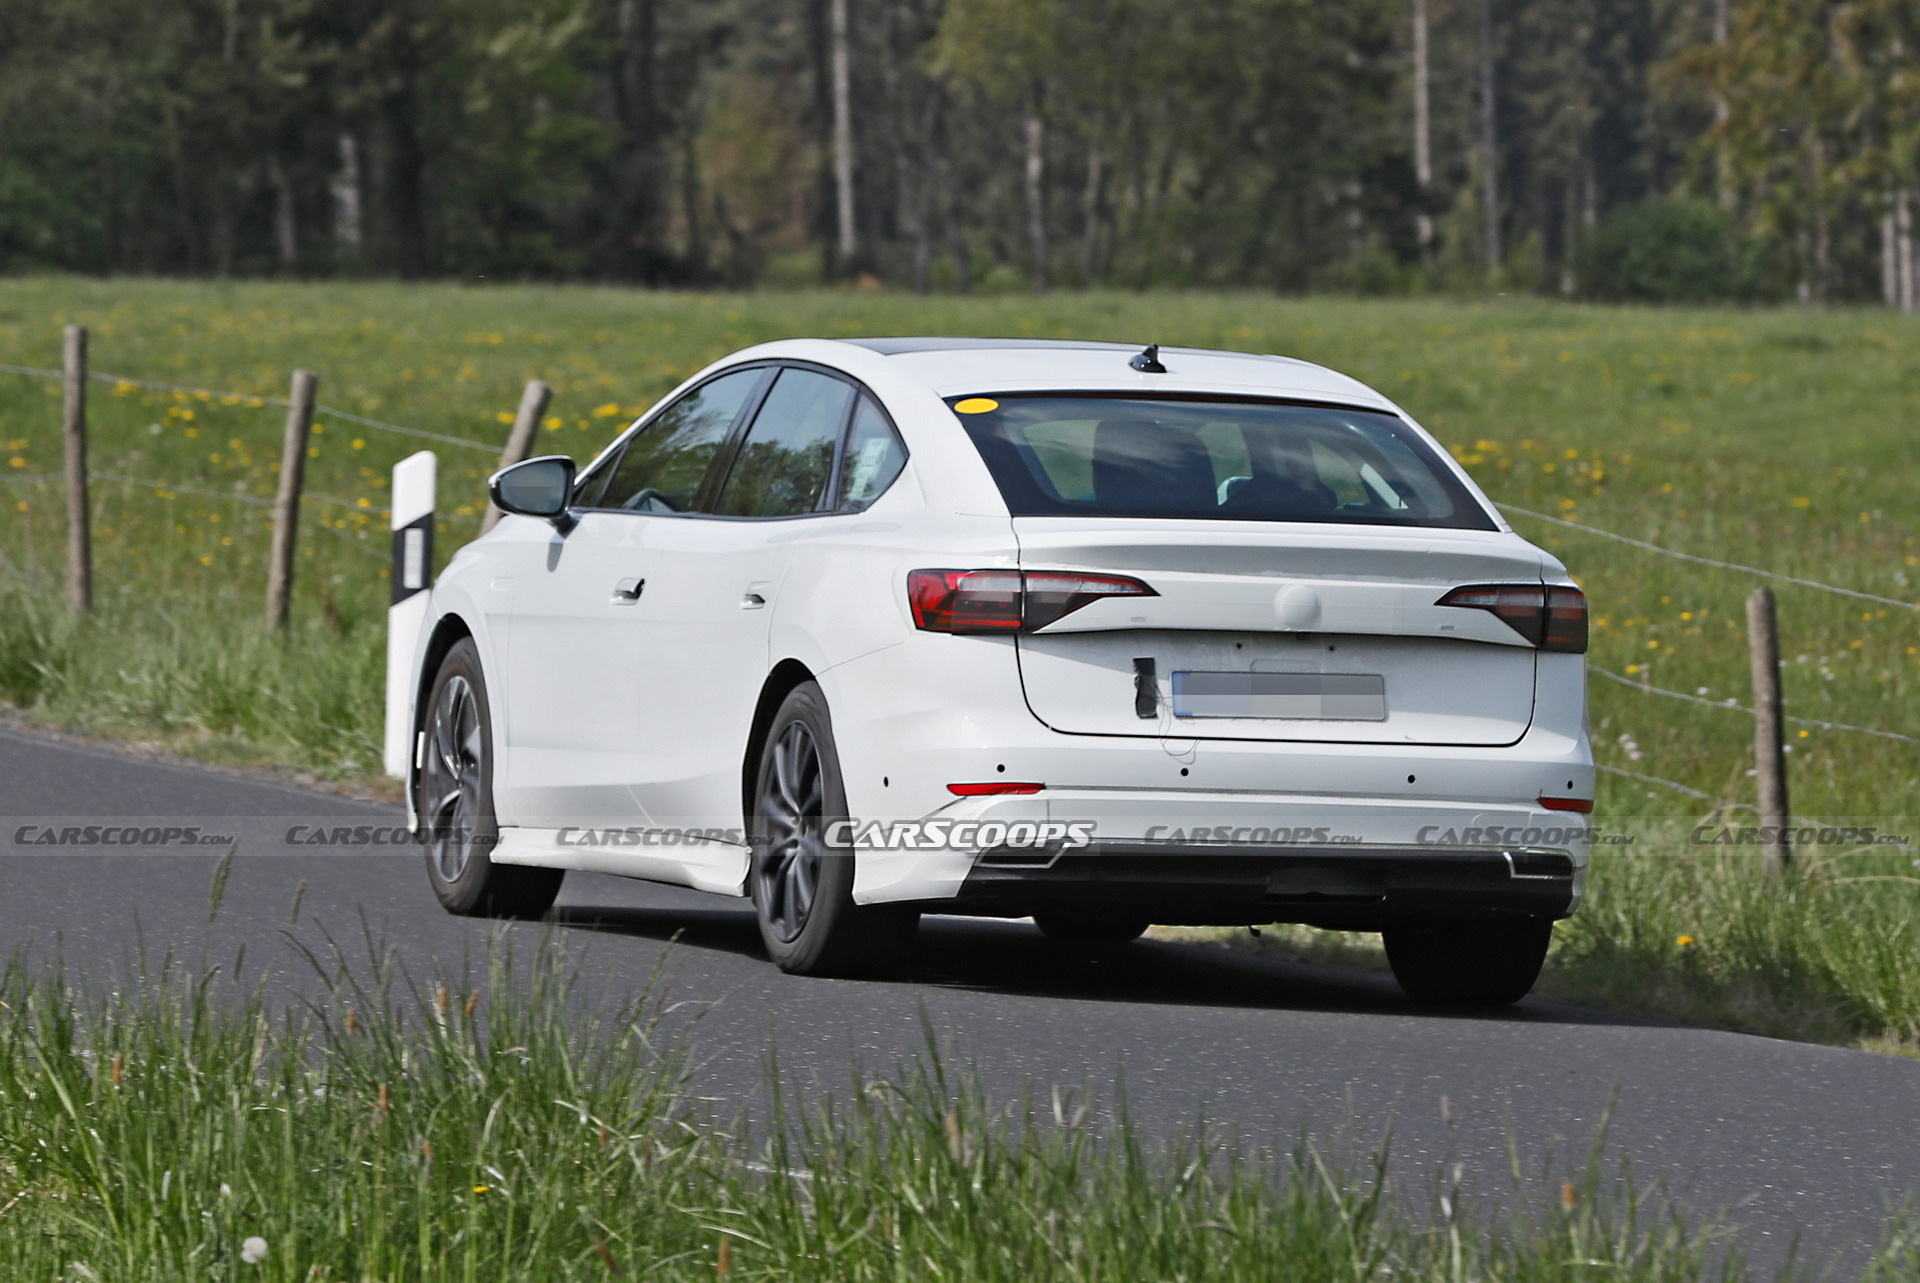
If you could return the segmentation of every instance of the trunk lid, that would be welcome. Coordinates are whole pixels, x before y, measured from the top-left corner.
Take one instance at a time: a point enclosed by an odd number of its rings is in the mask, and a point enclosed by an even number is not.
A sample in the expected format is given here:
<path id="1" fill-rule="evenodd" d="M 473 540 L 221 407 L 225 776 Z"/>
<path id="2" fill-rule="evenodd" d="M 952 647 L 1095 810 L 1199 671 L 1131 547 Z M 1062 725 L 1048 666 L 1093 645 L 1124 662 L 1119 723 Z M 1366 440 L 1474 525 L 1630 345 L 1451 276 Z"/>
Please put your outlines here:
<path id="1" fill-rule="evenodd" d="M 1532 720 L 1536 650 L 1491 612 L 1434 605 L 1447 590 L 1464 584 L 1542 581 L 1542 555 L 1512 533 L 1202 520 L 1028 517 L 1014 519 L 1023 568 L 1095 571 L 1135 576 L 1159 595 L 1101 599 L 1016 642 L 1028 707 L 1047 726 L 1066 733 L 1160 738 L 1495 746 L 1517 742 Z"/>

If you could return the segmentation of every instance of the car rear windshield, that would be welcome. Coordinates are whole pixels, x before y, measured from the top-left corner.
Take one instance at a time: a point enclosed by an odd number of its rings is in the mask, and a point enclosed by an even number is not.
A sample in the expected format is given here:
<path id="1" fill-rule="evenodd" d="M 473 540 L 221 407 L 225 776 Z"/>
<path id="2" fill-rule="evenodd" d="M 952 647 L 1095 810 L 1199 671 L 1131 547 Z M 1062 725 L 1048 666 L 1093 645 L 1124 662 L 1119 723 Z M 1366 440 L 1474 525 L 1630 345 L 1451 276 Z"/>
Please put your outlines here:
<path id="1" fill-rule="evenodd" d="M 976 445 L 1014 516 L 1098 516 L 1368 524 L 1492 530 L 1496 527 L 1426 443 L 1402 420 L 1383 412 L 1255 400 L 1079 395 L 961 396 L 948 400 Z"/>

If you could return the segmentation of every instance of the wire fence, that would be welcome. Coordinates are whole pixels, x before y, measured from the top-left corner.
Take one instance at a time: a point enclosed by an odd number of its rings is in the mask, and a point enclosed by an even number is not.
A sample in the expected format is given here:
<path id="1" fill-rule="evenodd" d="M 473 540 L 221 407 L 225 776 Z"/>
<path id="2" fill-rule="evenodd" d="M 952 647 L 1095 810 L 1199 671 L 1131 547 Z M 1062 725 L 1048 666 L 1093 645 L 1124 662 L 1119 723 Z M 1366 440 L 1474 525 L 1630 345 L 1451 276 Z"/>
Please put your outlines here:
<path id="1" fill-rule="evenodd" d="M 136 378 L 131 376 L 88 370 L 89 380 L 152 390 L 176 392 L 199 397 L 285 407 L 290 404 L 287 398 L 271 394 L 216 390 Z M 382 431 L 498 455 L 498 450 L 486 444 L 459 437 L 382 421 L 321 403 L 315 403 L 314 412 Z M 64 378 L 61 370 L 5 365 L 0 365 L 0 372 L 57 380 Z"/>
<path id="2" fill-rule="evenodd" d="M 1591 663 L 1587 665 L 1589 671 L 1645 694 L 1657 695 L 1723 711 L 1737 712 L 1752 715 L 1754 710 L 1732 698 L 1717 700 L 1698 695 L 1661 688 Z M 1784 719 L 1792 723 L 1825 729 L 1863 734 L 1905 743 L 1920 744 L 1920 738 L 1880 729 L 1788 715 Z"/>
<path id="3" fill-rule="evenodd" d="M 1905 610 L 1920 610 L 1920 604 L 1802 577 L 1682 551 L 1606 529 L 1571 521 L 1509 503 L 1500 503 L 1501 510 L 1688 563 L 1755 576 L 1772 581 Z M 144 379 L 101 371 L 89 371 L 88 378 L 99 382 L 256 405 L 289 406 L 288 398 L 273 395 L 215 390 Z M 497 455 L 494 447 L 467 439 L 392 423 L 317 403 L 314 412 L 379 431 Z M 1755 710 L 1732 699 L 1718 700 L 1659 687 L 1590 663 L 1588 671 L 1637 691 L 1719 710 L 1753 715 Z M 158 480 L 95 471 L 102 480 L 269 507 L 272 500 Z M 1743 805 L 1681 783 L 1602 764 L 1600 772 L 1669 790 L 1723 807 Z M 1788 723 L 1865 735 L 1901 743 L 1920 744 L 1920 738 L 1881 729 L 1788 715 Z M 358 501 L 308 491 L 303 497 L 371 515 L 385 515 L 385 510 L 371 510 Z M 0 372 L 59 381 L 64 376 L 61 370 L 0 364 Z M 9 482 L 57 480 L 56 473 L 6 477 Z M 322 527 L 344 535 L 326 522 Z"/>
<path id="4" fill-rule="evenodd" d="M 1514 512 L 1559 526 L 1619 542 L 1687 562 L 1749 574 L 1772 580 L 1908 610 L 1920 610 L 1920 603 L 1891 598 L 1818 581 L 1679 551 L 1604 529 L 1566 520 L 1514 505 L 1501 503 L 1497 505 L 1504 511 Z"/>

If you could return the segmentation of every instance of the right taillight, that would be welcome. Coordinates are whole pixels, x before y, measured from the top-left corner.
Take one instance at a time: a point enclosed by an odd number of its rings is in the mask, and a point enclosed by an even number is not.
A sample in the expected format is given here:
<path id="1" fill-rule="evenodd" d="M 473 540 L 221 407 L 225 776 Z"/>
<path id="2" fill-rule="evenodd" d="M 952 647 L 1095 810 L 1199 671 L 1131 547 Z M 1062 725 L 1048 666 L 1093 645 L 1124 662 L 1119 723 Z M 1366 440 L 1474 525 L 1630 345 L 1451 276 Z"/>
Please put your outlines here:
<path id="1" fill-rule="evenodd" d="M 1436 604 L 1443 606 L 1484 609 L 1492 612 L 1540 650 L 1583 654 L 1588 648 L 1587 605 L 1582 591 L 1568 586 L 1528 584 L 1467 585 L 1447 592 Z"/>
<path id="2" fill-rule="evenodd" d="M 1156 596 L 1149 586 L 1131 577 L 1056 571 L 921 569 L 908 572 L 907 593 L 916 628 L 926 631 L 954 633 L 1006 633 L 1038 630 L 1101 598 L 1116 596 Z"/>

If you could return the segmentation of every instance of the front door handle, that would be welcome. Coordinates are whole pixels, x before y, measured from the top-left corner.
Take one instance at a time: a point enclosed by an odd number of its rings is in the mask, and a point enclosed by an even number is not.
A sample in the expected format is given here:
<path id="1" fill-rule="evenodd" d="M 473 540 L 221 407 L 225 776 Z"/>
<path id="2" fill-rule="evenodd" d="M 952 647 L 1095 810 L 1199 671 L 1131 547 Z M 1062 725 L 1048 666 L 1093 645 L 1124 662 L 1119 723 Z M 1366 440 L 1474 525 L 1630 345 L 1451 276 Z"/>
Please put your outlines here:
<path id="1" fill-rule="evenodd" d="M 640 598 L 645 586 L 645 578 L 625 578 L 617 581 L 613 589 L 612 604 L 635 604 Z"/>
<path id="2" fill-rule="evenodd" d="M 744 594 L 741 603 L 741 609 L 760 609 L 766 604 L 764 596 L 757 592 L 749 591 Z"/>

